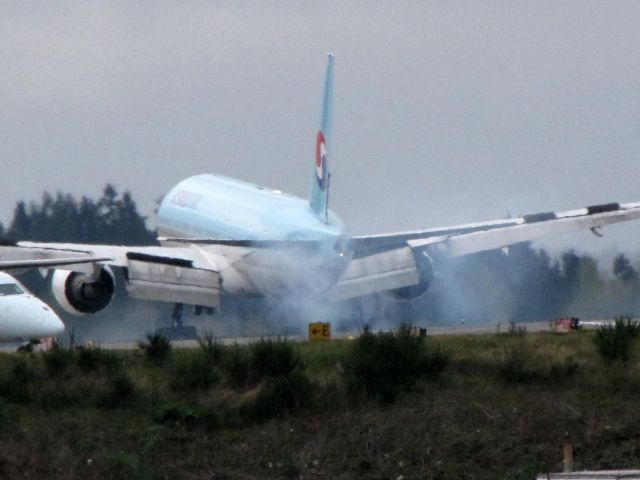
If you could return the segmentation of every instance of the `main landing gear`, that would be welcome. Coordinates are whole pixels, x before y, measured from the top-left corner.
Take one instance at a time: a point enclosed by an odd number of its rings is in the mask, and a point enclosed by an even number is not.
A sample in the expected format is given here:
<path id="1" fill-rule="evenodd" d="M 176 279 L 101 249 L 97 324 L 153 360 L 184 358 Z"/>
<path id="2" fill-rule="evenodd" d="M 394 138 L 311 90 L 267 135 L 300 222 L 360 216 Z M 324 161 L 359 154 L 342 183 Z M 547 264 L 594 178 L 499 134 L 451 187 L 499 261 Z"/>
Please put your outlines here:
<path id="1" fill-rule="evenodd" d="M 183 316 L 184 305 L 181 303 L 175 303 L 171 315 L 172 325 L 168 327 L 161 327 L 157 329 L 157 333 L 165 337 L 170 340 L 191 340 L 199 338 L 195 326 L 184 325 Z M 215 309 L 210 307 L 196 306 L 194 308 L 194 313 L 197 317 L 204 312 L 210 315 L 215 314 Z"/>

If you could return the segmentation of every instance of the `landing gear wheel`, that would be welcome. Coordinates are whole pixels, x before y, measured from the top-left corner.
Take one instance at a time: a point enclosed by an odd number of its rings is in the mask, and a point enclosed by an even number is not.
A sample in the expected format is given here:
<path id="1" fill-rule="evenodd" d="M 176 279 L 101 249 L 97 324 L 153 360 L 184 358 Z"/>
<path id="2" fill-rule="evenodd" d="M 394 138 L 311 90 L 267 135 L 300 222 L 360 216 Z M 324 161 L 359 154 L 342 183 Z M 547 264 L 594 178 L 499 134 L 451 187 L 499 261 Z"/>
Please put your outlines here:
<path id="1" fill-rule="evenodd" d="M 172 320 L 172 326 L 168 327 L 159 327 L 156 332 L 169 340 L 191 340 L 199 338 L 195 326 L 185 326 L 183 322 L 183 304 L 179 303 L 175 303 L 171 316 Z"/>

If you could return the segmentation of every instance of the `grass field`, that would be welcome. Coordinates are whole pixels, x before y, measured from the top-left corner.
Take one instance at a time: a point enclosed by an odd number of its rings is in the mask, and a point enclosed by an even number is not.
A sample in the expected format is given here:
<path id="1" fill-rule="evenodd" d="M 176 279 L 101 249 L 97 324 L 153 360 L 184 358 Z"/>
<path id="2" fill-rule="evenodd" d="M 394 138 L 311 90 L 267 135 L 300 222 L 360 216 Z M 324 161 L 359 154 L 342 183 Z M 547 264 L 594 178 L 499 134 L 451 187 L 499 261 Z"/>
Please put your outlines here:
<path id="1" fill-rule="evenodd" d="M 0 478 L 234 478 L 531 479 L 536 473 L 562 470 L 562 443 L 567 440 L 573 444 L 576 468 L 602 469 L 640 466 L 640 354 L 634 342 L 629 360 L 602 361 L 594 344 L 595 331 L 560 335 L 514 331 L 508 334 L 401 339 L 371 335 L 366 342 L 337 341 L 311 344 L 266 341 L 253 346 L 223 346 L 206 340 L 200 349 L 173 350 L 161 345 L 147 345 L 147 351 L 111 352 L 98 349 L 75 352 L 64 350 L 23 356 L 6 354 L 0 357 Z"/>

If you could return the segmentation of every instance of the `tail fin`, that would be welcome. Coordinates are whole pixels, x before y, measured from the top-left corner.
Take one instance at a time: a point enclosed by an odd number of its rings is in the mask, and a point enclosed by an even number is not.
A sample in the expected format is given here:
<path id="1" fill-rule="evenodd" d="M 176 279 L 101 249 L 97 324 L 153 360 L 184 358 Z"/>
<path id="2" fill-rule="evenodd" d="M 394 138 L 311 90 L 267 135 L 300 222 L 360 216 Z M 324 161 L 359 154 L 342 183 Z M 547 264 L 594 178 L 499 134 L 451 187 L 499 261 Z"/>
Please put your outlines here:
<path id="1" fill-rule="evenodd" d="M 330 177 L 328 161 L 331 148 L 331 132 L 332 110 L 333 88 L 333 68 L 334 58 L 333 54 L 329 53 L 325 79 L 321 123 L 316 139 L 315 164 L 313 176 L 311 183 L 309 203 L 312 210 L 317 215 L 326 223 L 328 219 L 328 206 Z"/>

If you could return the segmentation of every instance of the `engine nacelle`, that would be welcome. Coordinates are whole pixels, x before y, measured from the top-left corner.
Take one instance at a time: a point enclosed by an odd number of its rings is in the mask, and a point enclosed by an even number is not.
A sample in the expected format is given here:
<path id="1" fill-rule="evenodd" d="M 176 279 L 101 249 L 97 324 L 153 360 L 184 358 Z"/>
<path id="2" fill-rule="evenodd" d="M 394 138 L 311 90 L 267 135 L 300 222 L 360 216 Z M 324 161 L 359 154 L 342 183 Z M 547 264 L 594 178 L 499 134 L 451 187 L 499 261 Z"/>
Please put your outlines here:
<path id="1" fill-rule="evenodd" d="M 99 277 L 96 281 L 92 281 L 91 277 L 84 273 L 68 271 L 59 269 L 55 270 L 52 281 L 52 288 L 53 294 L 58 303 L 65 311 L 77 315 L 92 314 L 101 311 L 109 305 L 113 297 L 115 286 L 115 280 L 112 271 L 107 267 L 101 267 Z"/>
<path id="2" fill-rule="evenodd" d="M 420 276 L 420 279 L 418 284 L 408 286 L 382 292 L 382 295 L 391 300 L 401 302 L 414 300 L 425 294 L 433 282 L 433 263 L 426 251 L 413 251 L 414 257 Z"/>

